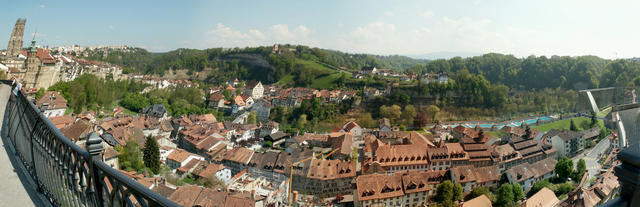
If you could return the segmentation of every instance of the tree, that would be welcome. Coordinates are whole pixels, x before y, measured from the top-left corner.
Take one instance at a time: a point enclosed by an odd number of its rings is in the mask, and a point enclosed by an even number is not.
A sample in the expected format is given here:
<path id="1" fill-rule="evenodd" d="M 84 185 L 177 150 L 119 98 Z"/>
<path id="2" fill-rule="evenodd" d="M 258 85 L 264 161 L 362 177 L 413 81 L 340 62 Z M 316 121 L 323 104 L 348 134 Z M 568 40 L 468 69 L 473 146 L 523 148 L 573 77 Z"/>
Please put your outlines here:
<path id="1" fill-rule="evenodd" d="M 418 127 L 420 128 L 426 126 L 428 122 L 428 118 L 426 113 L 424 112 L 418 112 L 418 113 L 414 119 L 414 127 Z"/>
<path id="2" fill-rule="evenodd" d="M 126 108 L 127 108 L 132 111 L 137 112 L 142 112 L 140 111 L 149 105 L 149 103 L 148 99 L 141 95 L 137 93 L 130 93 L 125 96 L 125 98 L 121 101 L 121 105 Z"/>
<path id="3" fill-rule="evenodd" d="M 535 183 L 530 190 L 529 194 L 534 194 L 538 192 L 540 190 L 545 187 L 550 188 L 552 187 L 552 184 L 547 180 L 541 180 L 543 181 L 537 182 Z"/>
<path id="4" fill-rule="evenodd" d="M 440 110 L 437 106 L 433 105 L 429 105 L 427 109 L 427 114 L 429 114 L 432 122 L 433 121 L 434 122 L 438 120 L 438 115 L 439 117 Z"/>
<path id="5" fill-rule="evenodd" d="M 480 186 L 473 189 L 469 196 L 470 199 L 476 198 L 477 197 L 483 195 L 487 196 L 490 200 L 493 200 L 494 195 L 493 194 L 489 188 L 484 186 Z"/>
<path id="6" fill-rule="evenodd" d="M 572 175 L 571 174 L 573 171 L 573 162 L 568 157 L 564 156 L 556 163 L 555 167 L 555 171 L 559 178 L 564 179 L 565 179 Z"/>
<path id="7" fill-rule="evenodd" d="M 145 143 L 145 147 L 143 151 L 143 158 L 145 166 L 151 169 L 151 170 L 154 174 L 158 174 L 160 169 L 160 156 L 159 147 L 156 139 L 150 135 L 146 139 Z"/>
<path id="8" fill-rule="evenodd" d="M 501 185 L 497 192 L 496 198 L 496 202 L 497 206 L 511 206 L 515 207 L 514 198 L 514 193 L 513 188 L 511 184 L 506 183 L 506 184 Z"/>
<path id="9" fill-rule="evenodd" d="M 453 186 L 453 199 L 454 201 L 458 201 L 463 199 L 463 189 L 460 183 L 455 183 Z"/>
<path id="10" fill-rule="evenodd" d="M 399 105 L 385 106 L 384 105 L 380 107 L 380 115 L 383 117 L 388 118 L 393 121 L 396 121 L 401 117 L 402 113 L 402 109 Z"/>
<path id="11" fill-rule="evenodd" d="M 523 188 L 520 184 L 516 183 L 512 185 L 514 197 L 514 202 L 517 202 L 521 200 L 525 197 L 524 193 Z"/>
<path id="12" fill-rule="evenodd" d="M 250 112 L 248 116 L 247 117 L 247 124 L 255 124 L 257 120 L 257 117 L 255 112 Z"/>
<path id="13" fill-rule="evenodd" d="M 43 88 L 41 88 L 36 92 L 35 97 L 36 101 L 38 99 L 43 95 L 44 95 L 45 91 L 45 89 Z"/>
<path id="14" fill-rule="evenodd" d="M 404 108 L 404 109 L 401 116 L 403 120 L 404 120 L 407 125 L 413 123 L 413 120 L 417 113 L 415 107 L 412 105 L 406 105 Z"/>
<path id="15" fill-rule="evenodd" d="M 598 122 L 598 120 L 595 112 L 592 112 L 591 114 L 591 118 L 590 116 L 591 120 L 590 127 L 594 127 Z"/>
<path id="16" fill-rule="evenodd" d="M 583 176 L 586 171 L 586 162 L 581 157 L 578 162 L 576 168 L 575 176 L 572 178 L 576 181 L 579 181 Z"/>
<path id="17" fill-rule="evenodd" d="M 144 167 L 144 163 L 142 159 L 142 153 L 140 150 L 138 143 L 134 141 L 128 141 L 124 147 L 122 147 L 122 149 L 118 158 L 119 159 L 119 163 L 120 169 L 127 171 L 136 171 L 136 172 L 140 170 Z"/>
<path id="18" fill-rule="evenodd" d="M 304 131 L 304 130 L 306 126 L 308 121 L 307 120 L 307 115 L 305 114 L 301 114 L 303 115 L 300 115 L 296 123 L 296 128 L 302 131 Z"/>
<path id="19" fill-rule="evenodd" d="M 573 131 L 578 131 L 578 127 L 576 125 L 573 118 L 572 120 L 571 118 L 570 125 L 570 130 Z"/>
<path id="20" fill-rule="evenodd" d="M 453 189 L 453 185 L 451 181 L 450 180 L 446 180 L 437 186 L 435 198 L 437 202 L 441 202 L 450 201 L 453 199 L 454 194 Z"/>

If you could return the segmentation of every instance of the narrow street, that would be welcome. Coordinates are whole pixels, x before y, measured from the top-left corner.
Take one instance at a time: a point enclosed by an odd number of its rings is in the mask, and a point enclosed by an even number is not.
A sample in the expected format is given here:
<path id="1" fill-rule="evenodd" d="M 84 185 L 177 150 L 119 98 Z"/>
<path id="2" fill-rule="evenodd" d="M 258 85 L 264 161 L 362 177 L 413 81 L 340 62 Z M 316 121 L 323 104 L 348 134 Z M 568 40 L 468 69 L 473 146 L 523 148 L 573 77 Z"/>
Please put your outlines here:
<path id="1" fill-rule="evenodd" d="M 605 154 L 606 150 L 610 147 L 610 141 L 608 137 L 603 139 L 599 142 L 593 148 L 586 150 L 581 154 L 572 158 L 574 163 L 574 167 L 576 167 L 578 162 L 581 158 L 585 160 L 587 171 L 589 174 L 588 179 L 593 178 L 598 175 L 601 167 L 600 160 L 601 156 Z M 589 184 L 584 184 L 587 185 Z"/>

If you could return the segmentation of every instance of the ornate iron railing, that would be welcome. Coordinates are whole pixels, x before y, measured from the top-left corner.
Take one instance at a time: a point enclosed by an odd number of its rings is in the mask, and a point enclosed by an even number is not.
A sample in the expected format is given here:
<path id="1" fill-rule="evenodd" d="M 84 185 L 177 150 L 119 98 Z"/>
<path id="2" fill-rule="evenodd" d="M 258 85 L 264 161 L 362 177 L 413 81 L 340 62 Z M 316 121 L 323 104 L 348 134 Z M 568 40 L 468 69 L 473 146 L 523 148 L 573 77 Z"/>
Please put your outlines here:
<path id="1" fill-rule="evenodd" d="M 3 122 L 7 127 L 8 131 L 3 134 L 11 143 L 17 156 L 27 170 L 27 174 L 31 176 L 37 185 L 38 191 L 46 196 L 49 201 L 55 206 L 180 206 L 175 203 L 149 189 L 102 162 L 100 158 L 101 148 L 101 140 L 96 134 L 92 134 L 93 138 L 87 141 L 87 151 L 63 136 L 59 130 L 29 101 L 25 95 L 20 92 L 15 96 L 12 91 L 9 103 L 7 105 L 8 119 Z"/>

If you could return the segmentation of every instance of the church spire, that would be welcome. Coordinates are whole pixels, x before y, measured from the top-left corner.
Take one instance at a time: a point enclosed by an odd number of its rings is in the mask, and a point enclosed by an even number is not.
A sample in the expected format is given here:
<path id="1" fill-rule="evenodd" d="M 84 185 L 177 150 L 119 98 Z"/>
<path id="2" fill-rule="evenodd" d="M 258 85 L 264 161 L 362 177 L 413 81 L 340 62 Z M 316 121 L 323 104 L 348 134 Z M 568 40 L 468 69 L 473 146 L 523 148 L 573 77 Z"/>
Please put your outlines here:
<path id="1" fill-rule="evenodd" d="M 34 32 L 33 38 L 31 42 L 30 51 L 33 52 L 37 52 L 36 42 L 37 28 L 35 34 Z"/>

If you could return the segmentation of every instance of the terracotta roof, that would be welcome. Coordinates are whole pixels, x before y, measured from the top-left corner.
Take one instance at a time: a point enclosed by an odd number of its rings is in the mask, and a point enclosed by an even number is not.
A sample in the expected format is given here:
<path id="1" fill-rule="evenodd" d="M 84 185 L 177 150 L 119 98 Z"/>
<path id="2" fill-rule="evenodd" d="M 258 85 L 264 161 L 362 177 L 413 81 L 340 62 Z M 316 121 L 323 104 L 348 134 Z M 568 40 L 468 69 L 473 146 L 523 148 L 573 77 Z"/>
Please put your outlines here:
<path id="1" fill-rule="evenodd" d="M 353 129 L 357 127 L 360 128 L 361 128 L 357 123 L 353 121 L 349 121 L 348 123 L 344 125 L 343 130 L 349 132 Z"/>
<path id="2" fill-rule="evenodd" d="M 404 194 L 402 187 L 403 187 L 402 180 L 402 174 L 398 173 L 395 173 L 390 175 L 384 174 L 370 174 L 358 176 L 356 179 L 356 185 L 358 196 L 358 201 L 364 201 L 376 199 L 382 199 L 403 196 Z"/>
<path id="3" fill-rule="evenodd" d="M 255 203 L 255 202 L 251 197 L 251 196 L 245 193 L 235 193 L 237 194 L 233 194 L 226 197 L 225 205 L 223 206 L 228 207 L 254 207 Z"/>
<path id="4" fill-rule="evenodd" d="M 329 180 L 350 177 L 355 177 L 356 173 L 356 168 L 354 163 L 350 161 L 334 160 L 312 159 L 307 174 L 307 178 L 319 180 Z"/>
<path id="5" fill-rule="evenodd" d="M 74 142 L 84 138 L 91 132 L 93 132 L 93 124 L 89 123 L 88 121 L 82 120 L 78 120 L 78 121 L 64 128 L 60 129 L 60 132 L 66 137 Z"/>
<path id="6" fill-rule="evenodd" d="M 226 99 L 225 98 L 224 95 L 220 92 L 216 92 L 212 94 L 211 94 L 208 100 L 211 101 L 217 101 L 215 102 L 222 100 Z"/>
<path id="7" fill-rule="evenodd" d="M 271 151 L 263 153 L 254 153 L 251 159 L 248 164 L 249 166 L 257 168 L 266 171 L 268 171 L 272 170 L 276 163 L 278 156 L 279 153 Z"/>
<path id="8" fill-rule="evenodd" d="M 546 187 L 544 187 L 536 193 L 528 199 L 527 199 L 523 205 L 523 207 L 551 207 L 556 206 L 559 202 L 558 198 L 555 195 L 553 191 Z"/>
<path id="9" fill-rule="evenodd" d="M 74 118 L 70 115 L 66 115 L 62 116 L 59 116 L 49 117 L 49 119 L 52 123 L 54 125 L 59 129 L 63 128 L 73 123 L 74 122 Z"/>
<path id="10" fill-rule="evenodd" d="M 453 178 L 456 182 L 465 183 L 470 182 L 483 183 L 487 182 L 498 181 L 501 175 L 498 170 L 497 166 L 476 167 L 469 165 L 464 166 L 459 166 L 451 168 L 455 177 Z"/>
<path id="11" fill-rule="evenodd" d="M 412 171 L 407 171 L 402 177 L 403 184 L 405 192 L 405 194 L 413 193 L 418 192 L 422 192 L 431 190 L 431 189 L 428 184 L 429 178 L 431 177 L 431 173 L 420 171 L 410 170 Z"/>
<path id="12" fill-rule="evenodd" d="M 103 154 L 103 159 L 107 160 L 108 159 L 115 158 L 113 157 L 118 157 L 120 155 L 117 151 L 112 148 L 114 147 L 107 146 Z"/>
<path id="13" fill-rule="evenodd" d="M 253 150 L 246 148 L 235 148 L 225 153 L 224 152 L 223 159 L 239 163 L 245 164 L 249 162 L 254 152 Z"/>
<path id="14" fill-rule="evenodd" d="M 203 188 L 198 186 L 190 185 L 185 185 L 178 187 L 176 191 L 168 198 L 180 205 L 185 206 L 193 206 L 194 201 L 197 199 L 201 192 Z"/>
<path id="15" fill-rule="evenodd" d="M 487 196 L 483 194 L 483 195 L 477 197 L 463 203 L 462 206 L 463 207 L 492 207 L 492 203 L 491 201 Z"/>
<path id="16" fill-rule="evenodd" d="M 551 157 L 544 159 L 536 162 L 530 165 L 532 170 L 537 178 L 541 177 L 546 174 L 552 173 L 554 171 L 557 160 Z"/>
<path id="17" fill-rule="evenodd" d="M 204 169 L 204 170 L 199 173 L 198 176 L 204 178 L 211 178 L 216 173 L 221 170 L 222 170 L 226 168 L 222 165 L 213 163 L 209 163 Z"/>
<path id="18" fill-rule="evenodd" d="M 261 82 L 257 81 L 251 81 L 244 87 L 246 88 L 251 89 L 255 88 L 259 83 L 261 86 Z"/>
<path id="19" fill-rule="evenodd" d="M 194 201 L 193 206 L 206 207 L 213 207 L 222 206 L 221 204 L 225 203 L 227 197 L 229 193 L 224 191 L 219 191 L 215 189 L 208 188 L 204 188 L 201 192 L 197 199 Z"/>
<path id="20" fill-rule="evenodd" d="M 154 188 L 150 189 L 157 193 L 163 196 L 164 197 L 168 198 L 177 190 L 175 189 L 170 187 L 164 184 L 159 184 L 154 187 Z"/>
<path id="21" fill-rule="evenodd" d="M 375 159 L 380 162 L 381 166 L 405 165 L 422 164 L 428 164 L 428 157 L 427 150 L 426 146 L 410 145 L 383 145 L 378 147 L 375 153 Z"/>
<path id="22" fill-rule="evenodd" d="M 180 163 L 184 162 L 188 157 L 195 154 L 185 151 L 187 150 L 179 149 L 180 148 L 176 149 L 171 153 L 168 155 L 167 159 L 173 160 Z"/>
<path id="23" fill-rule="evenodd" d="M 67 108 L 67 100 L 61 95 L 58 92 L 50 91 L 48 92 L 47 92 L 39 98 L 36 102 L 36 107 L 38 107 L 38 109 L 43 109 L 49 110 Z"/>

